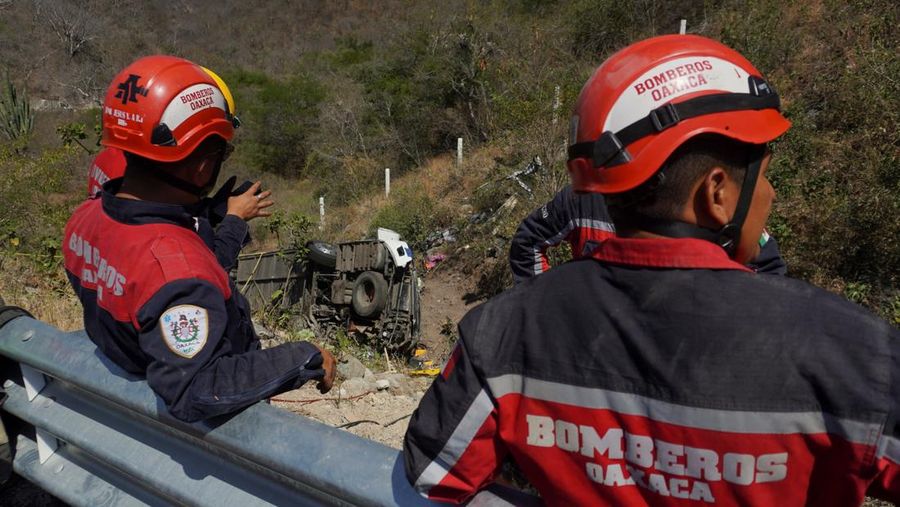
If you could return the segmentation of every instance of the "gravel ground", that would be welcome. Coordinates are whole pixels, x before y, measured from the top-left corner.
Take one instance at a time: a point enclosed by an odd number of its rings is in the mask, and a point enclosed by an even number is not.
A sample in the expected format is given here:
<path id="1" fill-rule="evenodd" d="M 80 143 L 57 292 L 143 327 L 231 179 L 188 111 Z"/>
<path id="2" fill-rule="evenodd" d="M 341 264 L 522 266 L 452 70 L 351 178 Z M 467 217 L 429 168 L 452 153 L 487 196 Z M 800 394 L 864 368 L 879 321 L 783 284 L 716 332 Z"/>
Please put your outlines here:
<path id="1" fill-rule="evenodd" d="M 336 386 L 331 392 L 323 396 L 311 384 L 279 396 L 272 400 L 275 405 L 335 427 L 340 427 L 353 434 L 376 441 L 396 449 L 400 449 L 410 416 L 417 406 L 420 399 L 431 380 L 426 378 L 409 378 L 410 394 L 395 395 L 389 390 L 372 392 L 352 399 L 341 399 L 339 395 L 340 387 Z"/>

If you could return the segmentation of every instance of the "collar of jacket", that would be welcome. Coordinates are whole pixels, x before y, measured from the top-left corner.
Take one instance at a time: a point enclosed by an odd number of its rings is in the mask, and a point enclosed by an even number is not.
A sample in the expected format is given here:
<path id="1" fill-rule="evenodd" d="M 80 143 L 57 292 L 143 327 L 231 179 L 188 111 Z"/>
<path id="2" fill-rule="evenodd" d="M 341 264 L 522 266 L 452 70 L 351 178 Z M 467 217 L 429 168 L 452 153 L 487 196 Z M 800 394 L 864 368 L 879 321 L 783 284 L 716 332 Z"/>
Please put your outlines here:
<path id="1" fill-rule="evenodd" d="M 105 186 L 101 196 L 103 211 L 111 218 L 119 222 L 129 225 L 162 224 L 170 224 L 180 226 L 197 232 L 196 210 L 186 206 L 119 198 Z"/>
<path id="2" fill-rule="evenodd" d="M 603 262 L 633 266 L 659 268 L 736 270 L 752 272 L 749 268 L 731 260 L 721 247 L 705 240 L 690 238 L 672 239 L 674 238 L 642 239 L 613 237 L 598 243 L 588 256 Z"/>

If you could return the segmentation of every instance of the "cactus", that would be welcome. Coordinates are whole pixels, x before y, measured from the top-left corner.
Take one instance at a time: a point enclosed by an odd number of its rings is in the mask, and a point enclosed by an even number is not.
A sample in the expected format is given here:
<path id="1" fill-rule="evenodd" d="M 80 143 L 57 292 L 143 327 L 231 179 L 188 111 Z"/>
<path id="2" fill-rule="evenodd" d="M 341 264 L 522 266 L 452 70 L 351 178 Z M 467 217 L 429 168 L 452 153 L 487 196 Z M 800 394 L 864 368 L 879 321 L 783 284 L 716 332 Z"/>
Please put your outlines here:
<path id="1" fill-rule="evenodd" d="M 11 142 L 28 135 L 33 128 L 34 116 L 31 110 L 26 91 L 22 91 L 21 96 L 8 75 L 6 75 L 2 90 L 0 90 L 0 130 Z"/>

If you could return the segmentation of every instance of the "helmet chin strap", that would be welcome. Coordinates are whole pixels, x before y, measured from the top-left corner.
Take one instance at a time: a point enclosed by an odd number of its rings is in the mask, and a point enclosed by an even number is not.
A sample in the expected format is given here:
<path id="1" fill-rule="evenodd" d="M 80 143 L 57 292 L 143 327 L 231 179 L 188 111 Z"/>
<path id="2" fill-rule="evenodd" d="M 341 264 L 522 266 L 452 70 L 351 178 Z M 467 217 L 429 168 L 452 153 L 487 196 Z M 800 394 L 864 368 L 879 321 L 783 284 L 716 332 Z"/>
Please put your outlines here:
<path id="1" fill-rule="evenodd" d="M 717 230 L 704 228 L 697 225 L 679 221 L 658 219 L 647 217 L 637 217 L 629 224 L 646 231 L 668 237 L 677 238 L 694 238 L 706 240 L 716 244 L 723 248 L 730 258 L 734 258 L 738 250 L 743 226 L 749 211 L 762 163 L 766 154 L 765 149 L 761 149 L 759 154 L 753 156 L 753 160 L 748 165 L 743 180 L 737 205 L 733 216 L 729 222 Z"/>

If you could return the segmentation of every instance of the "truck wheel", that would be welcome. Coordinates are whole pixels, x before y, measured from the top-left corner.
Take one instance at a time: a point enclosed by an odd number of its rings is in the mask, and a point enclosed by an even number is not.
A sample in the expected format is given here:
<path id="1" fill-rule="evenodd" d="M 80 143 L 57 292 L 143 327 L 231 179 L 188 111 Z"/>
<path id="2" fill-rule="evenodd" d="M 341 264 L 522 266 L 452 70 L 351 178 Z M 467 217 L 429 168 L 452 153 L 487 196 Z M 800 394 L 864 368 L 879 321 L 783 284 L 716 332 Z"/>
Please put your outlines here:
<path id="1" fill-rule="evenodd" d="M 387 282 L 381 274 L 371 271 L 365 271 L 356 278 L 352 294 L 351 302 L 354 312 L 359 316 L 365 318 L 375 318 L 383 311 L 386 305 L 388 297 L 388 289 Z"/>
<path id="2" fill-rule="evenodd" d="M 306 243 L 309 259 L 322 266 L 335 268 L 336 262 L 336 251 L 334 245 L 320 241 L 310 241 Z"/>

